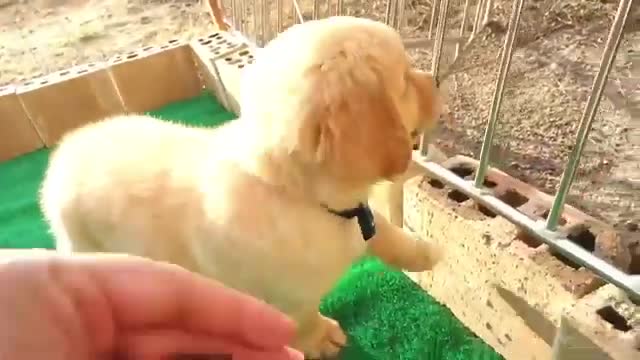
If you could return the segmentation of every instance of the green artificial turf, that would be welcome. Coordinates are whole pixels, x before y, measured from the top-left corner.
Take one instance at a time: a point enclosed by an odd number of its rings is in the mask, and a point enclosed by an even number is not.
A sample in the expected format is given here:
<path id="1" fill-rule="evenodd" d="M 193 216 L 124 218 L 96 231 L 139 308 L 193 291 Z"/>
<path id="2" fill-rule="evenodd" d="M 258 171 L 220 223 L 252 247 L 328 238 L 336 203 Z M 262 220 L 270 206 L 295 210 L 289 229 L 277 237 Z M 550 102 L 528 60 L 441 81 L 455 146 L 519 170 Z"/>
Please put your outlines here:
<path id="1" fill-rule="evenodd" d="M 474 359 L 491 360 L 502 358 L 457 320 L 450 311 L 427 294 L 401 272 L 389 268 L 374 258 L 363 258 L 350 269 L 338 283 L 333 291 L 323 302 L 321 311 L 338 320 L 349 335 L 349 345 L 339 358 L 346 360 L 453 360 Z M 53 248 L 53 242 L 42 219 L 37 200 L 37 190 L 42 178 L 49 154 L 49 149 L 42 149 L 4 163 L 0 164 L 0 248 Z M 234 118 L 233 114 L 226 112 L 208 93 L 196 98 L 169 105 L 151 113 L 158 117 L 200 126 L 213 126 Z"/>

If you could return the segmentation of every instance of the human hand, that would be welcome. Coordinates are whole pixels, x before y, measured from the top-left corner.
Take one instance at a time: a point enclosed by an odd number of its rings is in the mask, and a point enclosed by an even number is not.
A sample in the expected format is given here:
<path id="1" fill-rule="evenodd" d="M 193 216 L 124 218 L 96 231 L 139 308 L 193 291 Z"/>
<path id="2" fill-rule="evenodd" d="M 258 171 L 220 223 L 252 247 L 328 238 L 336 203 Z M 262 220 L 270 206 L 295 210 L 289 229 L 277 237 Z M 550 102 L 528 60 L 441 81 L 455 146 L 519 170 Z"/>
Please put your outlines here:
<path id="1" fill-rule="evenodd" d="M 231 359 L 222 354 L 231 354 L 234 360 L 268 360 L 303 359 L 301 354 L 287 347 L 294 335 L 294 324 L 290 319 L 262 302 L 210 280 L 173 265 L 126 255 L 104 254 L 87 254 L 61 255 L 51 251 L 29 250 L 0 250 L 0 358 L 25 360 L 38 359 L 63 360 L 116 359 L 166 359 L 185 354 L 211 355 L 206 359 Z"/>

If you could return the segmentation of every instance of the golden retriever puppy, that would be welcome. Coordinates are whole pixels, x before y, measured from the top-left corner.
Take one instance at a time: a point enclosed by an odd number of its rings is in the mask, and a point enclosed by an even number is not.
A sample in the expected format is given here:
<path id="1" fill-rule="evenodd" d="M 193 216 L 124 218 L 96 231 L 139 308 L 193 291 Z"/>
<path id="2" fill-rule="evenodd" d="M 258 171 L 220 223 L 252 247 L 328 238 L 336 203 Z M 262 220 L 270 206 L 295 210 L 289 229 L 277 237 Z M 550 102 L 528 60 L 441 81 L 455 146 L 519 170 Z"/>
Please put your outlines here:
<path id="1" fill-rule="evenodd" d="M 430 270 L 441 257 L 437 247 L 416 239 L 378 214 L 373 214 L 367 204 L 369 190 L 376 182 L 402 175 L 409 166 L 414 138 L 423 130 L 433 126 L 441 109 L 432 76 L 412 68 L 398 32 L 380 22 L 350 17 L 333 17 L 297 25 L 287 30 L 262 49 L 254 65 L 248 68 L 241 98 L 241 118 L 214 129 L 191 128 L 142 116 L 121 116 L 80 128 L 66 135 L 52 155 L 41 191 L 41 206 L 62 251 L 93 251 L 129 253 L 177 264 L 259 298 L 290 315 L 299 324 L 295 346 L 311 358 L 333 356 L 348 340 L 337 322 L 318 313 L 319 302 L 351 264 L 368 249 L 393 266 L 412 271 Z"/>

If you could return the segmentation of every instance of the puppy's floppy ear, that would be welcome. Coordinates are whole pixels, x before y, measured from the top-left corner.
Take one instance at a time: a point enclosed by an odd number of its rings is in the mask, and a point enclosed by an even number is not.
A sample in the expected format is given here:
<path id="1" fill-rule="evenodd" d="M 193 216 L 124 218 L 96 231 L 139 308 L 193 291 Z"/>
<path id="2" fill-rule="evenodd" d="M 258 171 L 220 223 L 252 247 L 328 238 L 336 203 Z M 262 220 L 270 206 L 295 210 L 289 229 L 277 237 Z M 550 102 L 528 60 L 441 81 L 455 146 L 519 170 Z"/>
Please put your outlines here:
<path id="1" fill-rule="evenodd" d="M 307 159 L 321 164 L 334 175 L 345 181 L 368 182 L 390 178 L 405 171 L 410 163 L 412 145 L 408 132 L 378 70 L 366 61 L 356 61 L 343 53 L 331 60 L 309 70 L 305 80 L 309 85 L 301 106 L 303 117 L 298 140 L 298 149 Z"/>
<path id="2" fill-rule="evenodd" d="M 435 78 L 429 73 L 417 70 L 409 72 L 408 80 L 412 87 L 413 86 L 417 94 L 419 112 L 419 116 L 422 121 L 421 128 L 427 131 L 432 130 L 437 124 L 440 118 L 444 104 L 440 89 L 437 84 Z"/>

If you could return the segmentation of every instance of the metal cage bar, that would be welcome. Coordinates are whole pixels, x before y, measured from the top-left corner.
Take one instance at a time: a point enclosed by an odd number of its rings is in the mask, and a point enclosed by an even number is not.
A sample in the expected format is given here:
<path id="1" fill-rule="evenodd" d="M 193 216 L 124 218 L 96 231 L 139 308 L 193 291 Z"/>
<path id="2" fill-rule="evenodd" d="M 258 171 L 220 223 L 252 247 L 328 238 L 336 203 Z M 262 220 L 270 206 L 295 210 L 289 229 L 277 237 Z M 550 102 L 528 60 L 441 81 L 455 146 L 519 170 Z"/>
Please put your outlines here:
<path id="1" fill-rule="evenodd" d="M 298 18 L 299 23 L 301 24 L 305 22 L 302 12 L 302 11 L 297 0 L 292 0 L 292 3 Z"/>
<path id="2" fill-rule="evenodd" d="M 429 25 L 428 38 L 429 39 L 431 39 L 433 35 L 433 30 L 437 20 L 436 15 L 438 14 L 437 11 L 440 5 L 440 0 L 431 0 L 432 5 L 430 21 Z"/>
<path id="3" fill-rule="evenodd" d="M 428 175 L 449 185 L 454 189 L 459 191 L 503 217 L 544 243 L 548 244 L 551 248 L 575 262 L 591 270 L 606 281 L 622 289 L 635 301 L 640 301 L 640 275 L 629 275 L 612 265 L 594 255 L 572 241 L 558 233 L 546 230 L 543 222 L 533 220 L 483 189 L 476 188 L 472 181 L 468 181 L 459 177 L 454 173 L 438 164 L 426 161 L 424 156 L 418 151 L 414 151 L 414 161 L 424 169 Z"/>
<path id="4" fill-rule="evenodd" d="M 398 0 L 397 19 L 397 27 L 400 31 L 405 25 L 405 19 L 406 1 L 404 0 Z"/>
<path id="5" fill-rule="evenodd" d="M 487 0 L 478 0 L 475 11 L 474 22 L 472 33 L 475 34 L 478 32 L 481 27 L 481 22 L 480 22 L 482 10 L 485 6 Z"/>
<path id="6" fill-rule="evenodd" d="M 283 15 L 284 17 L 283 10 L 283 5 L 282 0 L 276 0 L 276 28 L 278 33 L 282 32 L 284 30 L 283 25 Z"/>
<path id="7" fill-rule="evenodd" d="M 580 122 L 575 144 L 570 155 L 559 185 L 554 201 L 546 222 L 546 228 L 551 231 L 555 230 L 562 212 L 566 198 L 569 192 L 577 170 L 584 146 L 594 119 L 612 66 L 615 60 L 618 48 L 621 41 L 623 32 L 631 7 L 633 0 L 621 0 L 609 34 L 601 60 L 598 72 L 594 80 L 591 92 L 584 109 Z"/>
<path id="8" fill-rule="evenodd" d="M 491 108 L 490 115 L 480 153 L 480 161 L 475 178 L 475 186 L 479 188 L 483 186 L 485 176 L 489 165 L 490 153 L 493 142 L 493 138 L 495 131 L 503 96 L 504 86 L 509 69 L 512 57 L 514 44 L 522 10 L 524 5 L 524 0 L 515 0 L 503 48 L 500 66 Z"/>
<path id="9" fill-rule="evenodd" d="M 425 160 L 424 154 L 414 151 L 414 160 L 431 176 L 449 185 L 504 217 L 556 251 L 594 272 L 608 282 L 617 286 L 627 293 L 629 297 L 635 301 L 640 301 L 640 275 L 630 275 L 592 254 L 569 239 L 554 231 L 578 165 L 582 150 L 602 95 L 603 90 L 620 42 L 622 34 L 633 0 L 621 0 L 603 54 L 600 67 L 582 116 L 575 146 L 569 159 L 551 210 L 546 223 L 533 220 L 500 200 L 482 188 L 488 165 L 490 148 L 495 127 L 503 88 L 506 77 L 518 23 L 524 0 L 516 0 L 512 14 L 503 49 L 501 64 L 490 118 L 481 150 L 481 157 L 474 181 L 470 182 L 460 178 L 452 172 L 437 164 Z"/>
<path id="10" fill-rule="evenodd" d="M 437 79 L 440 67 L 440 63 L 442 52 L 444 36 L 447 22 L 447 15 L 449 8 L 449 0 L 441 0 L 439 10 L 439 16 L 438 25 L 436 29 L 436 37 L 433 48 L 432 66 L 431 71 L 433 77 Z"/>
<path id="11" fill-rule="evenodd" d="M 465 0 L 465 2 L 462 16 L 463 18 L 460 26 L 459 33 L 459 38 L 463 38 L 467 24 L 468 15 L 469 11 L 470 4 L 470 0 Z M 461 44 L 457 43 L 455 48 L 454 61 L 459 57 L 461 48 Z"/>
<path id="12" fill-rule="evenodd" d="M 439 10 L 438 22 L 436 30 L 436 38 L 433 47 L 432 67 L 431 69 L 432 75 L 437 81 L 443 44 L 447 20 L 447 14 L 449 6 L 449 0 L 440 0 L 438 8 Z M 426 133 L 423 133 L 420 138 L 419 149 L 422 155 L 426 156 L 428 149 L 429 138 Z M 435 6 L 431 12 L 435 14 Z"/>

